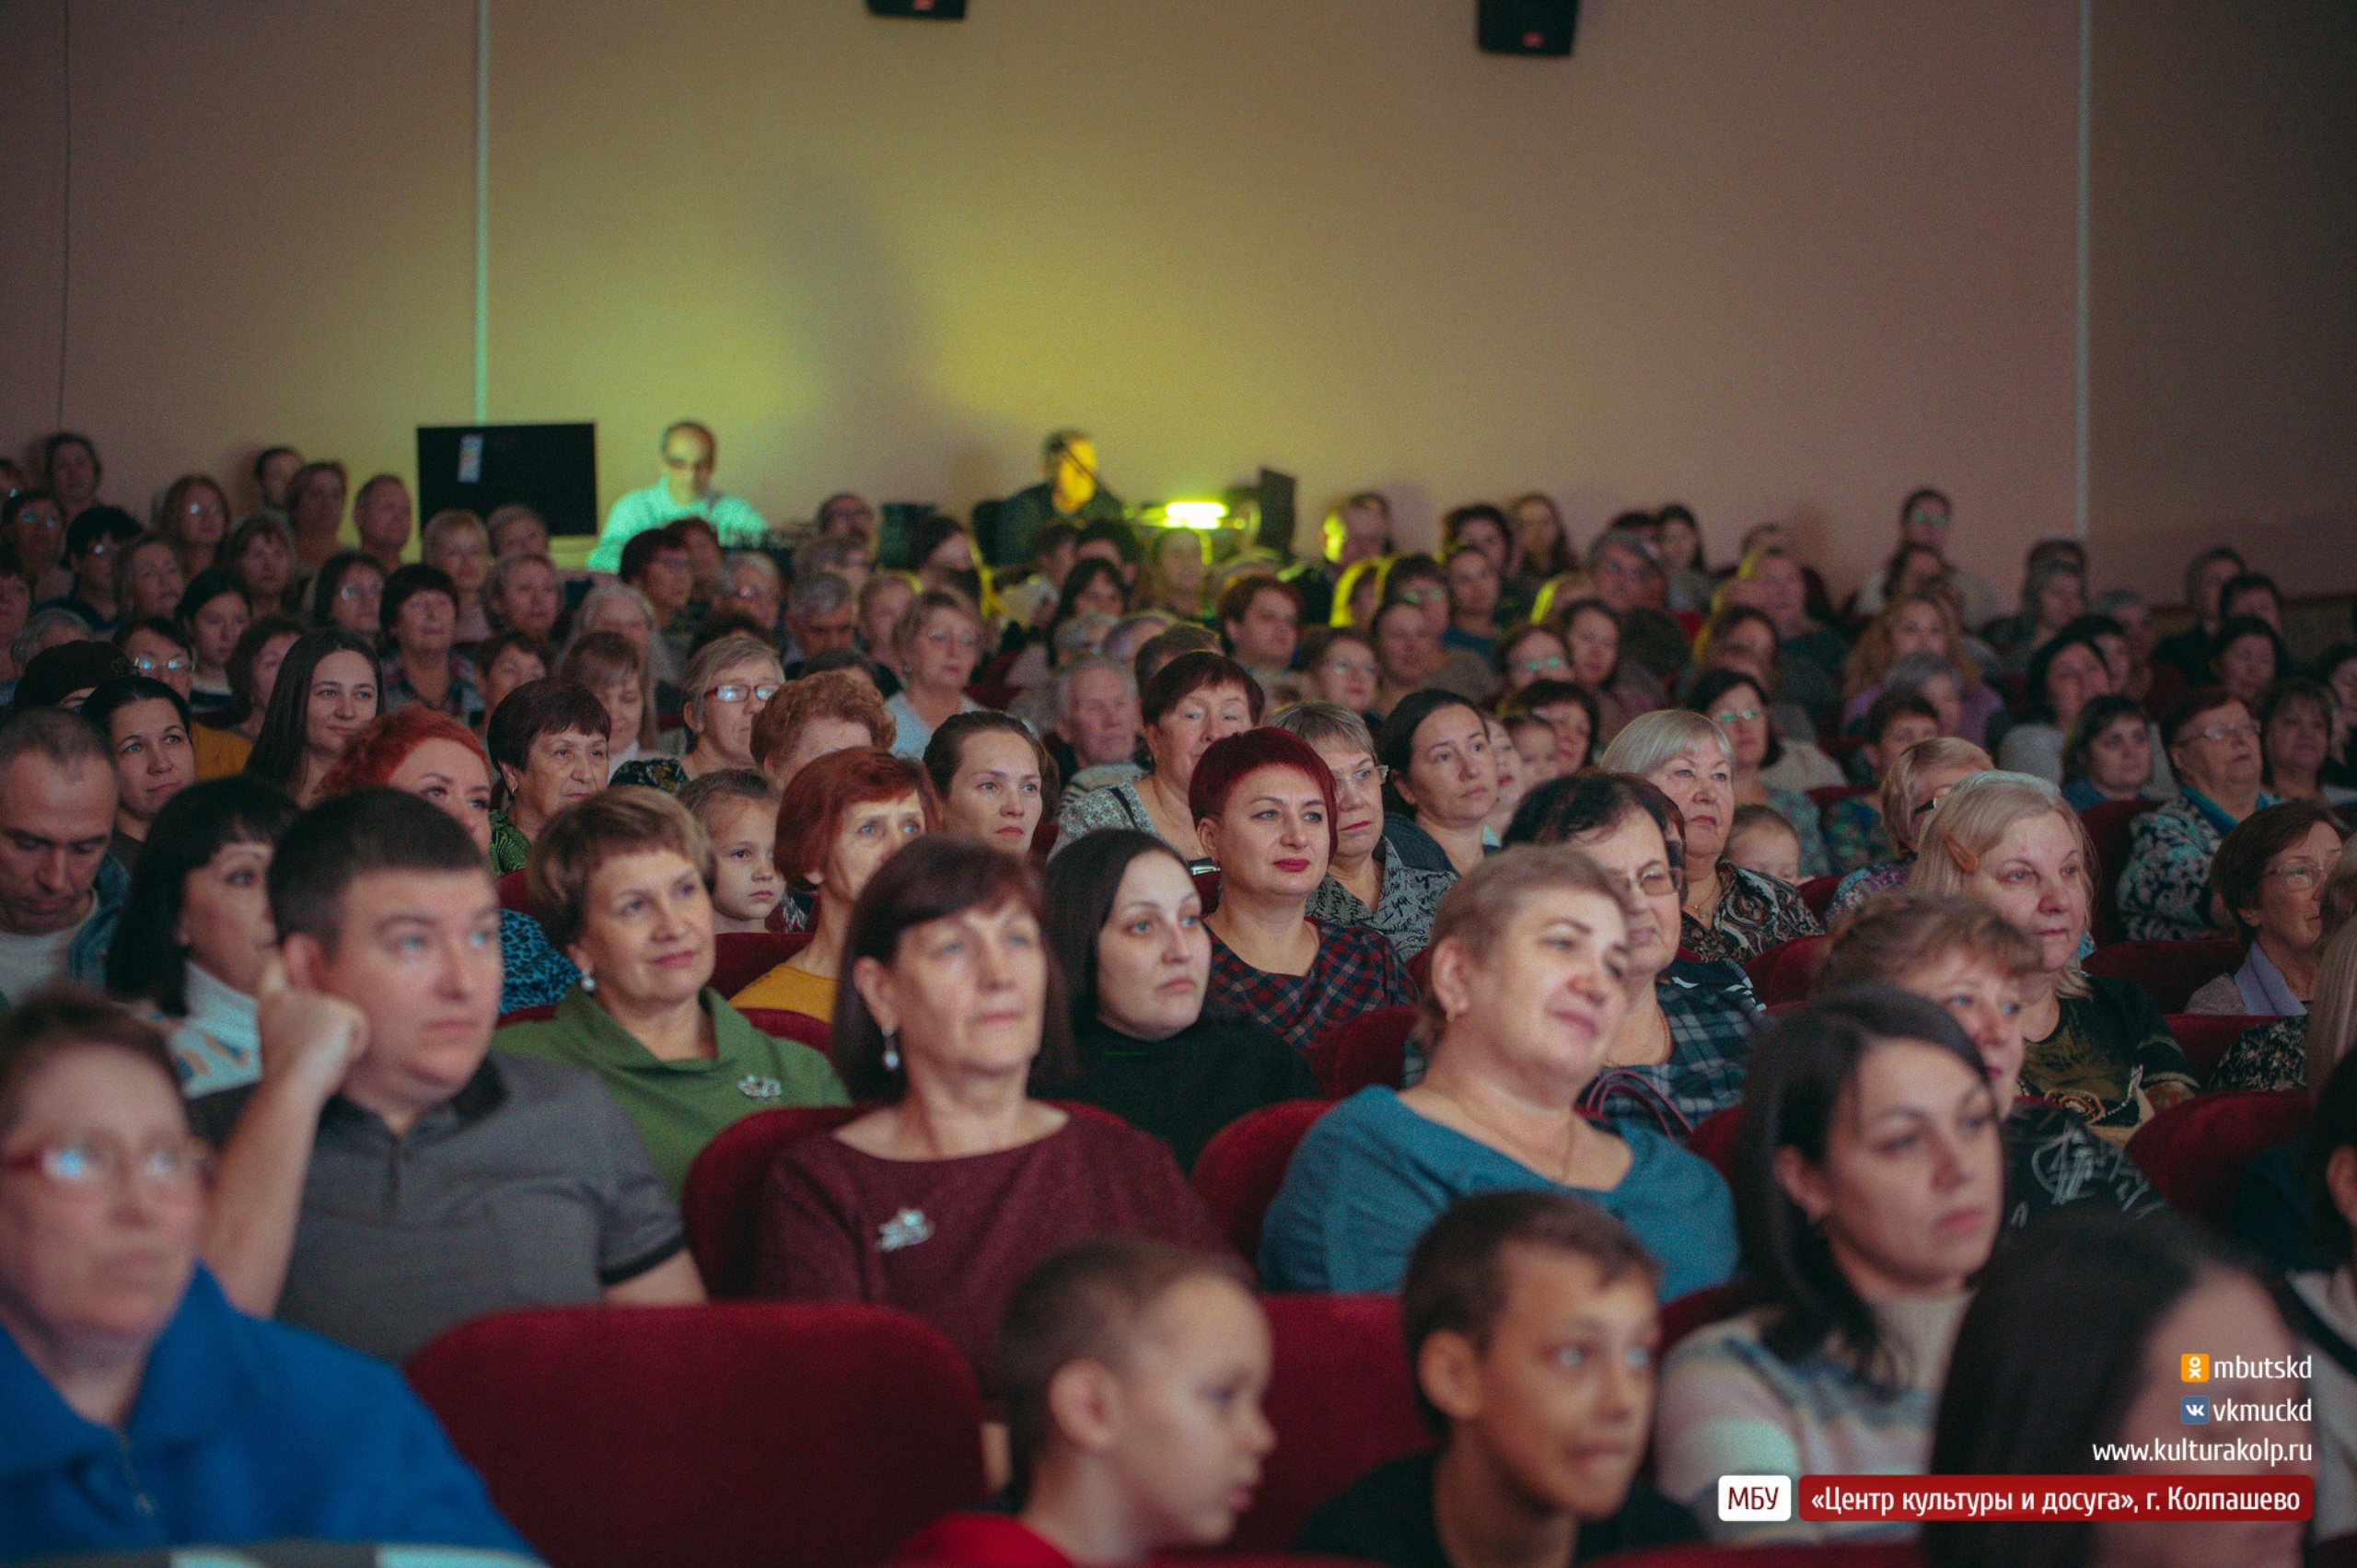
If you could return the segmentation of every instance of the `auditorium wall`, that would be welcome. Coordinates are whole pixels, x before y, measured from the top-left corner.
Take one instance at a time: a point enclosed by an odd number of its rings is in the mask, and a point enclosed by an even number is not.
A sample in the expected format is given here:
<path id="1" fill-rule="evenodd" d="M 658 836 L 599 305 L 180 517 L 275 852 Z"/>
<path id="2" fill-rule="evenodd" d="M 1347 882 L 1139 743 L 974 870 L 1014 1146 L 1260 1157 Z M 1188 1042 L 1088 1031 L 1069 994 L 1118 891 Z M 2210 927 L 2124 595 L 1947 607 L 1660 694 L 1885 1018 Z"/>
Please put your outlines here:
<path id="1" fill-rule="evenodd" d="M 1112 484 L 1133 499 L 1213 492 L 1267 463 L 1298 473 L 1308 506 L 1366 483 L 1390 490 L 1413 540 L 1455 500 L 1538 487 L 1559 496 L 1583 536 L 1620 506 L 1687 499 L 1719 556 L 1756 519 L 1793 519 L 1843 581 L 1880 562 L 1899 495 L 1928 481 L 1956 495 L 1962 558 L 2005 584 L 2030 540 L 2074 525 L 2078 8 L 2065 0 L 1894 5 L 1886 0 L 1586 0 L 1571 61 L 1494 59 L 1473 51 L 1471 0 L 979 0 L 957 25 L 871 19 L 856 0 L 719 0 L 660 9 L 607 0 L 491 0 L 488 412 L 495 420 L 596 419 L 606 497 L 651 481 L 658 426 L 692 412 L 722 432 L 721 480 L 777 517 L 803 517 L 830 489 L 965 504 L 1028 483 L 1048 427 L 1089 426 Z M 406 473 L 414 424 L 467 421 L 473 412 L 474 6 L 469 0 L 77 0 L 0 8 L 0 80 L 13 107 L 0 426 L 14 442 L 64 418 L 102 443 L 110 496 L 137 505 L 183 468 L 238 469 L 261 439 Z M 2350 12 L 2314 6 L 2100 0 L 2096 8 L 2093 537 L 2161 590 L 2185 536 L 2230 525 L 2271 561 L 2313 563 L 2319 519 L 2345 529 L 2356 505 Z"/>

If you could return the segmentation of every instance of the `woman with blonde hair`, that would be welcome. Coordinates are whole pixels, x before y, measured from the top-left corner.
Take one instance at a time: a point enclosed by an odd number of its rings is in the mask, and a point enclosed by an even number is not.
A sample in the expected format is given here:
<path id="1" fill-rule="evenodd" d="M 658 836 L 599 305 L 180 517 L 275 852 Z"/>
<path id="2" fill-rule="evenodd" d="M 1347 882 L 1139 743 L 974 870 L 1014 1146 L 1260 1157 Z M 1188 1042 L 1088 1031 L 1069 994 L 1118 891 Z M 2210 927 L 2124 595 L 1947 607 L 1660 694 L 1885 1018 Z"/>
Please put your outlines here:
<path id="1" fill-rule="evenodd" d="M 2028 982 L 2020 1020 L 2027 1042 L 2021 1080 L 2024 1091 L 2077 1112 L 2101 1135 L 2122 1144 L 2144 1120 L 2195 1093 L 2199 1082 L 2151 996 L 2128 980 L 2087 975 L 2077 965 L 2091 917 L 2096 859 L 2085 829 L 2054 784 L 2030 775 L 1992 772 L 1968 777 L 1938 805 L 1922 829 L 1908 890 L 1927 897 L 1964 897 L 1994 911 L 2038 945 L 2044 982 Z"/>
<path id="2" fill-rule="evenodd" d="M 567 647 L 554 673 L 575 681 L 596 693 L 610 715 L 609 779 L 622 765 L 654 754 L 656 738 L 653 681 L 644 645 L 619 632 L 597 631 L 578 633 Z"/>
<path id="3" fill-rule="evenodd" d="M 1918 839 L 1923 822 L 1941 801 L 1965 778 L 1993 769 L 1994 762 L 1980 746 L 1945 736 L 1922 740 L 1905 749 L 1885 771 L 1878 796 L 1882 825 L 1897 854 L 1893 860 L 1848 874 L 1837 887 L 1827 918 L 1834 919 L 1876 894 L 1905 887 L 1915 862 Z"/>
<path id="4" fill-rule="evenodd" d="M 1842 675 L 1844 728 L 1854 728 L 1882 692 L 1892 662 L 1909 654 L 1937 654 L 1955 672 L 1963 707 L 1956 734 L 1980 745 L 1987 745 L 1989 721 L 2004 711 L 2003 699 L 1987 685 L 1966 644 L 1955 602 L 1946 593 L 1933 589 L 1908 594 L 1890 605 L 1867 627 L 1845 661 Z"/>

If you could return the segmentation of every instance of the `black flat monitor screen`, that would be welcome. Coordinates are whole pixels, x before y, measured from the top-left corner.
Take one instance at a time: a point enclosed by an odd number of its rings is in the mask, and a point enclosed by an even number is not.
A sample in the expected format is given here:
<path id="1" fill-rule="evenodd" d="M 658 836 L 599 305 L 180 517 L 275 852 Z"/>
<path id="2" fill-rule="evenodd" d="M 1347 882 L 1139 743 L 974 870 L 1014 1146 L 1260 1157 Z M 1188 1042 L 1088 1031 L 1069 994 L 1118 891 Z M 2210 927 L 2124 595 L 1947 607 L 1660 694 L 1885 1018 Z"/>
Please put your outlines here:
<path id="1" fill-rule="evenodd" d="M 487 519 L 493 509 L 513 503 L 526 503 L 540 514 L 552 536 L 594 536 L 598 528 L 595 424 L 587 423 L 418 427 L 416 436 L 420 517 L 428 519 L 442 510 L 463 509 Z"/>

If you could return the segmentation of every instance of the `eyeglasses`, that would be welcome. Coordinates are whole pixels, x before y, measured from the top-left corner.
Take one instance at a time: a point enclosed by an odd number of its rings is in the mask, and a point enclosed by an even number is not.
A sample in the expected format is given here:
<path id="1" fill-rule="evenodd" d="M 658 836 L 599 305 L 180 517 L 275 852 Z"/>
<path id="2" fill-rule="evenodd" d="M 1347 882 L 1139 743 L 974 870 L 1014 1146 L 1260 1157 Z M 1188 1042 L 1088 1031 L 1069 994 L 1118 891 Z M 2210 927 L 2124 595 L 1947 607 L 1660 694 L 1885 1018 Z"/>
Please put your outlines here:
<path id="1" fill-rule="evenodd" d="M 757 683 L 731 682 L 717 685 L 705 689 L 704 697 L 733 704 L 745 701 L 748 696 L 766 704 L 782 688 L 782 682 L 765 681 Z"/>
<path id="2" fill-rule="evenodd" d="M 1510 667 L 1515 672 L 1536 676 L 1549 670 L 1565 668 L 1567 661 L 1560 656 L 1548 656 L 1542 658 L 1515 659 Z"/>
<path id="3" fill-rule="evenodd" d="M 180 673 L 190 671 L 193 667 L 192 660 L 185 656 L 176 656 L 166 659 L 158 659 L 152 656 L 143 656 L 131 660 L 133 668 L 137 674 L 152 677 L 166 673 Z"/>
<path id="4" fill-rule="evenodd" d="M 337 596 L 340 599 L 355 602 L 365 599 L 381 602 L 382 584 L 377 582 L 349 583 L 339 588 Z"/>
<path id="5" fill-rule="evenodd" d="M 1660 897 L 1672 892 L 1682 892 L 1683 880 L 1681 868 L 1675 869 L 1666 865 L 1654 865 L 1628 877 L 1629 886 L 1647 898 Z"/>
<path id="6" fill-rule="evenodd" d="M 2321 883 L 2328 874 L 2328 868 L 2310 861 L 2294 861 L 2282 865 L 2268 867 L 2264 875 L 2282 882 L 2284 886 L 2296 891 L 2307 891 Z"/>
<path id="7" fill-rule="evenodd" d="M 1722 710 L 1714 715 L 1715 722 L 1724 725 L 1738 722 L 1749 723 L 1759 721 L 1764 716 L 1762 711 L 1757 708 Z"/>
<path id="8" fill-rule="evenodd" d="M 1387 779 L 1390 770 L 1387 765 L 1370 764 L 1346 773 L 1337 770 L 1332 772 L 1338 789 L 1347 787 L 1363 792 L 1378 786 Z"/>
<path id="9" fill-rule="evenodd" d="M 958 633 L 936 630 L 924 633 L 923 637 L 925 641 L 936 646 L 945 647 L 954 646 L 960 651 L 971 652 L 979 648 L 979 637 L 972 633 Z"/>
<path id="10" fill-rule="evenodd" d="M 2236 723 L 2215 725 L 2192 732 L 2193 738 L 2213 743 L 2240 738 L 2255 738 L 2258 733 L 2256 724 L 2247 719 Z"/>
<path id="11" fill-rule="evenodd" d="M 158 1140 L 133 1153 L 113 1138 L 92 1137 L 45 1145 L 0 1159 L 0 1171 L 36 1173 L 57 1191 L 76 1196 L 93 1197 L 134 1172 L 159 1195 L 176 1198 L 193 1197 L 212 1162 L 209 1151 L 197 1140 L 185 1138 Z"/>
<path id="12" fill-rule="evenodd" d="M 1446 597 L 1446 590 L 1438 587 L 1412 587 L 1399 590 L 1393 597 L 1395 601 L 1421 607 L 1427 602 L 1432 602 Z"/>
<path id="13" fill-rule="evenodd" d="M 1376 677 L 1379 673 L 1378 668 L 1374 662 L 1361 661 L 1329 660 L 1325 667 L 1328 671 L 1336 675 L 1355 675 L 1364 677 Z"/>

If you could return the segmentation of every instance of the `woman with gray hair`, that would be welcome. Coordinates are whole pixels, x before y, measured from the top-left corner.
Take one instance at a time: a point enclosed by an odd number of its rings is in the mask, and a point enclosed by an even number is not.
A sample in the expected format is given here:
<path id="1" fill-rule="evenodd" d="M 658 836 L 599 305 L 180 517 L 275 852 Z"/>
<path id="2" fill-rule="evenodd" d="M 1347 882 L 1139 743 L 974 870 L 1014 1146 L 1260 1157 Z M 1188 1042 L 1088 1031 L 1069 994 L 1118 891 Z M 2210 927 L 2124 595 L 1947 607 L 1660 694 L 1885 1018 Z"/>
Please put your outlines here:
<path id="1" fill-rule="evenodd" d="M 1387 770 L 1376 761 L 1376 743 L 1362 716 L 1336 703 L 1305 703 L 1280 711 L 1269 723 L 1304 739 L 1326 762 L 1332 773 L 1336 797 L 1335 840 L 1326 877 L 1311 895 L 1306 917 L 1328 925 L 1369 924 L 1389 940 L 1404 960 L 1424 949 L 1442 897 L 1456 879 L 1453 873 L 1409 866 L 1387 841 L 1382 795 Z"/>

